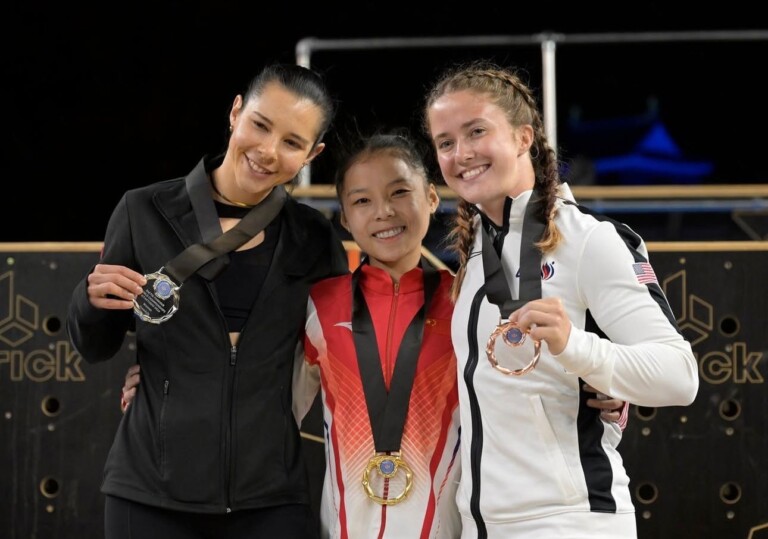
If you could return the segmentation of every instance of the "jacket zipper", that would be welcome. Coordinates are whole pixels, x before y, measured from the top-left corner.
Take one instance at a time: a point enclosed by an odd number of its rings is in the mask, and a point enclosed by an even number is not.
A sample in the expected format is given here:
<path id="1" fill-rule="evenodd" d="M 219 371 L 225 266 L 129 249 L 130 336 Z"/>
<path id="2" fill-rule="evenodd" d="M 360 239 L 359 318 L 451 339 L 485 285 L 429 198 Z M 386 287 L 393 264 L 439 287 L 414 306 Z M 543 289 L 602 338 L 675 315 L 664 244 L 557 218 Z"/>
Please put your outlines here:
<path id="1" fill-rule="evenodd" d="M 166 467 L 166 460 L 165 419 L 165 413 L 166 409 L 170 383 L 169 379 L 164 379 L 163 386 L 163 396 L 160 414 L 160 433 L 159 433 L 161 442 L 160 449 L 160 459 L 161 475 L 165 477 Z"/>
<path id="2" fill-rule="evenodd" d="M 229 414 L 227 418 L 224 448 L 226 452 L 225 463 L 225 471 L 226 506 L 225 513 L 232 513 L 231 504 L 231 443 L 232 394 L 231 385 L 228 394 L 229 410 Z M 214 290 L 214 284 L 209 282 L 206 287 L 212 300 L 218 311 L 221 322 L 222 320 L 225 337 L 228 343 L 230 341 L 225 317 L 218 303 L 218 297 Z M 230 349 L 229 358 L 230 366 L 236 366 L 237 347 L 233 344 Z M 164 380 L 164 405 L 168 394 L 170 380 Z M 164 216 L 165 220 L 172 229 L 175 230 L 175 225 L 171 220 Z M 165 450 L 163 445 L 161 461 L 164 467 Z M 187 239 L 177 234 L 180 240 L 186 245 Z M 161 424 L 162 424 L 164 412 L 164 406 L 161 412 Z"/>
<path id="3" fill-rule="evenodd" d="M 232 423 L 233 389 L 234 369 L 232 369 L 229 377 L 228 400 L 229 406 L 227 422 L 227 428 L 225 436 L 225 448 L 226 454 L 225 461 L 227 502 L 226 513 L 232 513 L 231 505 L 232 495 L 231 488 L 232 434 Z M 234 368 L 237 362 L 237 354 L 238 350 L 237 345 L 231 345 L 229 352 L 229 365 Z"/>
<path id="4" fill-rule="evenodd" d="M 388 388 L 391 381 L 392 375 L 394 368 L 394 363 L 391 357 L 391 348 L 393 337 L 393 328 L 396 315 L 399 298 L 399 283 L 394 283 L 393 298 L 388 322 L 387 333 L 387 337 L 385 347 L 384 364 L 381 368 L 385 369 L 384 373 L 386 382 Z"/>
<path id="5" fill-rule="evenodd" d="M 384 370 L 384 375 L 387 388 L 387 392 L 389 392 L 392 377 L 395 366 L 396 356 L 394 360 L 391 359 L 394 321 L 396 320 L 396 316 L 399 299 L 399 282 L 395 282 L 393 288 L 393 298 L 390 310 L 385 347 L 384 365 L 381 366 Z M 384 478 L 383 493 L 385 499 L 388 497 L 390 482 L 389 478 Z M 385 518 L 387 505 L 382 505 L 382 518 Z"/>

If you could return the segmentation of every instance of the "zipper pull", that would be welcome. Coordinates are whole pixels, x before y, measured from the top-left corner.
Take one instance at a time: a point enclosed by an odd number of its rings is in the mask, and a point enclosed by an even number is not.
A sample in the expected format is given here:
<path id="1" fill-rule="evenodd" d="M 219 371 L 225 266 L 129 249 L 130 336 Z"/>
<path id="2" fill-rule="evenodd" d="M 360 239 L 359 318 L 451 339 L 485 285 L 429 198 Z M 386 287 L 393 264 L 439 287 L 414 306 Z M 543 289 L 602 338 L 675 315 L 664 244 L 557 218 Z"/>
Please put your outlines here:
<path id="1" fill-rule="evenodd" d="M 236 345 L 232 345 L 230 352 L 230 365 L 234 366 L 235 364 L 236 366 L 237 351 L 237 347 Z"/>
<path id="2" fill-rule="evenodd" d="M 170 381 L 167 379 L 164 380 L 163 389 L 163 395 L 166 396 L 168 395 L 169 391 L 169 387 Z"/>

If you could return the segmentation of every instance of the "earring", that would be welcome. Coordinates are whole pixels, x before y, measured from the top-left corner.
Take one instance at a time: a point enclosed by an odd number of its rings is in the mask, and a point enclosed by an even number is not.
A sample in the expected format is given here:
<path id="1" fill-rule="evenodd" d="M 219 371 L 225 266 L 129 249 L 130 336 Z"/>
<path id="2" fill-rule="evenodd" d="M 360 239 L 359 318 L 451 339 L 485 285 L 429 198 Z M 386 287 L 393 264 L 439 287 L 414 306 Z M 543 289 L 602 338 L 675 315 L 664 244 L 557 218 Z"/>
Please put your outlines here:
<path id="1" fill-rule="evenodd" d="M 234 132 L 233 131 L 233 124 L 232 126 L 230 123 L 229 128 L 230 133 Z"/>

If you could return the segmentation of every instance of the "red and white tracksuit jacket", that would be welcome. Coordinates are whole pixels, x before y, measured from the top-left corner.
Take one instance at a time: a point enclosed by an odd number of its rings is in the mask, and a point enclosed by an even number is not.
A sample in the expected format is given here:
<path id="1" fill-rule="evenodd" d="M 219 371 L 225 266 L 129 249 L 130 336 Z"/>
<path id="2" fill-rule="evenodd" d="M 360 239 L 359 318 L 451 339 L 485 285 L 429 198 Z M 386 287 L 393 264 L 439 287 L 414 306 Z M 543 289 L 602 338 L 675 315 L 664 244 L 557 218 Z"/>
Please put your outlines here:
<path id="1" fill-rule="evenodd" d="M 320 386 L 322 393 L 326 464 L 321 510 L 322 537 L 361 539 L 455 538 L 460 536 L 460 521 L 455 502 L 455 495 L 460 472 L 459 457 L 459 421 L 456 360 L 450 336 L 453 306 L 449 297 L 452 275 L 441 269 L 441 279 L 428 310 L 401 446 L 401 456 L 413 471 L 413 487 L 407 498 L 397 505 L 381 505 L 368 498 L 362 483 L 363 472 L 374 453 L 374 443 L 353 340 L 351 275 L 327 279 L 314 285 L 310 294 L 303 353 L 298 356 L 294 380 L 294 413 L 299 420 L 307 413 Z M 385 381 L 388 385 L 392 376 L 400 343 L 407 327 L 424 302 L 422 270 L 418 267 L 403 275 L 398 285 L 393 284 L 388 272 L 365 264 L 359 281 L 373 321 Z M 403 472 L 388 480 L 371 473 L 377 495 L 397 496 L 405 485 Z"/>

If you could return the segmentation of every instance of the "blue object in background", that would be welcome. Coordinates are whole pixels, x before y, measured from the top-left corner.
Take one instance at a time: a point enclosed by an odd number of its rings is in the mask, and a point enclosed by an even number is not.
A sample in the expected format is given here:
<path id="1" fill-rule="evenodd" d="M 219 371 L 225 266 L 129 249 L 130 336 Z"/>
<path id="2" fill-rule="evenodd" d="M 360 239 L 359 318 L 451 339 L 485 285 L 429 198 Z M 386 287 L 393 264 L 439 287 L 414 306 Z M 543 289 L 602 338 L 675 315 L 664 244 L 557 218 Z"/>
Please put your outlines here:
<path id="1" fill-rule="evenodd" d="M 596 183 L 627 184 L 695 184 L 700 183 L 714 172 L 714 163 L 707 161 L 686 159 L 661 121 L 657 120 L 651 126 L 648 131 L 631 152 L 626 154 L 593 159 L 593 167 Z"/>

